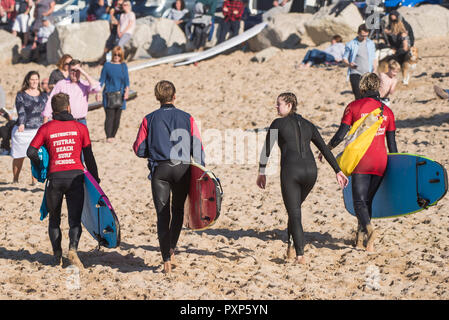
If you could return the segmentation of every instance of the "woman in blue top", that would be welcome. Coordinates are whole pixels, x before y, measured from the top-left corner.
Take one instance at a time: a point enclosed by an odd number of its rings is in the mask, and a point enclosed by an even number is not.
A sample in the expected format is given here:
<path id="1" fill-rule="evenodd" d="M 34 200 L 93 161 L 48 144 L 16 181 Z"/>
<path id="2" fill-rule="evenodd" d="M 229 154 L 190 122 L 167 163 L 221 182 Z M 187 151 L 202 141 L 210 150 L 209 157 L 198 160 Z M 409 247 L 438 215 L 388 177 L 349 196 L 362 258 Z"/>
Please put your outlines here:
<path id="1" fill-rule="evenodd" d="M 126 109 L 126 100 L 128 99 L 129 91 L 129 81 L 128 68 L 124 62 L 124 53 L 122 47 L 117 46 L 112 49 L 112 61 L 104 64 L 101 72 L 100 83 L 102 87 L 104 84 L 103 97 L 103 105 L 105 109 L 106 116 L 105 121 L 106 142 L 113 142 L 119 127 L 121 114 L 122 110 Z M 107 93 L 113 92 L 117 92 L 121 92 L 123 99 L 123 103 L 121 108 L 109 108 L 108 105 Z"/>

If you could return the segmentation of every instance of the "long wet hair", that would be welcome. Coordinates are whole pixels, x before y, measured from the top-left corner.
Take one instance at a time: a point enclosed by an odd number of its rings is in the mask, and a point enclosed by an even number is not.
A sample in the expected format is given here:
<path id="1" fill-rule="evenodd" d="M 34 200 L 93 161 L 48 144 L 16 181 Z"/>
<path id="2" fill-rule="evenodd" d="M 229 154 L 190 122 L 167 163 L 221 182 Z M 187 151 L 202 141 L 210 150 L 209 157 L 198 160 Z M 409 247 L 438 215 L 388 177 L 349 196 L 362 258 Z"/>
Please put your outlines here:
<path id="1" fill-rule="evenodd" d="M 30 79 L 33 75 L 37 75 L 39 79 L 38 89 L 41 94 L 42 92 L 42 90 L 40 84 L 40 76 L 38 72 L 36 71 L 31 71 L 29 72 L 28 72 L 23 81 L 22 86 L 20 92 L 24 92 L 30 88 Z"/>
<path id="2" fill-rule="evenodd" d="M 297 98 L 295 94 L 290 92 L 284 92 L 279 95 L 278 98 L 282 99 L 286 104 L 290 103 L 292 107 L 290 113 L 292 113 L 296 112 L 298 103 L 297 100 Z"/>

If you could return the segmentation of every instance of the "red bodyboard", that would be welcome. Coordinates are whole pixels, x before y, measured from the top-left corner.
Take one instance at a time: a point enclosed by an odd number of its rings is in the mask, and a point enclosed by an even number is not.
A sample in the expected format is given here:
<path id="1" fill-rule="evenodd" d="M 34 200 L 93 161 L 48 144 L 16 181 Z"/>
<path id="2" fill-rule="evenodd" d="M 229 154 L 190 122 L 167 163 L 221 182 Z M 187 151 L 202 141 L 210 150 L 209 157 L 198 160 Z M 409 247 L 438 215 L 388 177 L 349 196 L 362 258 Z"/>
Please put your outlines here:
<path id="1" fill-rule="evenodd" d="M 223 192 L 218 178 L 210 171 L 198 164 L 190 164 L 191 176 L 189 194 L 185 204 L 184 223 L 185 226 L 193 230 L 203 230 L 213 225 L 220 215 L 221 203 Z"/>

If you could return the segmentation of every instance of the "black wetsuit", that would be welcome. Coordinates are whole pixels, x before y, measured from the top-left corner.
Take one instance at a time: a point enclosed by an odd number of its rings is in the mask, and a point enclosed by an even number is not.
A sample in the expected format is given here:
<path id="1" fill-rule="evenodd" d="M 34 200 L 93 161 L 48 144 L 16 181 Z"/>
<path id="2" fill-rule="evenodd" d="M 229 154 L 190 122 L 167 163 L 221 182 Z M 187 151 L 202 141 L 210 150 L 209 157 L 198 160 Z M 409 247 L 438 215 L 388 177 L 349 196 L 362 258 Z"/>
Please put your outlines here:
<path id="1" fill-rule="evenodd" d="M 55 254 L 62 251 L 61 244 L 62 236 L 60 227 L 62 202 L 65 194 L 66 199 L 69 225 L 69 249 L 77 250 L 82 231 L 81 222 L 81 218 L 84 201 L 84 177 L 83 170 L 79 169 L 73 170 L 50 172 L 47 177 L 46 202 L 49 213 L 49 226 L 48 231 L 53 250 Z M 81 149 L 84 156 L 85 163 L 88 170 L 99 184 L 98 172 L 96 163 L 89 140 L 89 145 Z M 39 163 L 38 148 L 29 145 L 27 155 L 35 166 L 39 167 Z M 69 112 L 62 112 L 58 114 L 53 114 L 53 119 L 62 122 L 75 120 Z M 64 125 L 60 131 L 64 132 Z"/>
<path id="2" fill-rule="evenodd" d="M 382 181 L 383 176 L 381 176 L 370 174 L 352 174 L 352 189 L 354 210 L 358 221 L 359 227 L 361 230 L 366 232 L 366 226 L 370 223 L 372 215 L 372 201 Z M 339 128 L 327 146 L 332 149 L 339 145 L 344 139 L 350 128 L 352 127 L 342 122 Z M 387 146 L 390 153 L 398 153 L 395 137 L 395 131 L 386 131 Z M 380 102 L 380 96 L 378 92 L 369 91 L 364 94 L 364 97 L 370 97 Z"/>
<path id="3" fill-rule="evenodd" d="M 184 204 L 189 191 L 190 181 L 190 164 L 184 164 L 179 161 L 169 161 L 159 162 L 155 168 L 151 182 L 153 199 L 157 214 L 157 222 L 158 238 L 164 263 L 170 260 L 170 251 L 175 249 L 179 238 L 182 227 L 184 215 Z M 170 191 L 172 194 L 171 211 L 172 213 L 170 217 Z"/>
<path id="4" fill-rule="evenodd" d="M 314 156 L 310 147 L 310 142 L 314 143 L 337 174 L 341 170 L 335 158 L 326 145 L 316 127 L 310 122 L 299 115 L 295 113 L 282 118 L 275 119 L 269 129 L 266 138 L 264 149 L 261 154 L 260 163 L 260 172 L 263 173 L 269 156 L 276 139 L 281 150 L 281 187 L 283 200 L 289 217 L 288 226 L 288 240 L 290 245 L 290 236 L 292 236 L 297 256 L 304 256 L 304 234 L 301 221 L 301 205 L 315 184 L 317 177 L 317 167 L 315 161 Z"/>

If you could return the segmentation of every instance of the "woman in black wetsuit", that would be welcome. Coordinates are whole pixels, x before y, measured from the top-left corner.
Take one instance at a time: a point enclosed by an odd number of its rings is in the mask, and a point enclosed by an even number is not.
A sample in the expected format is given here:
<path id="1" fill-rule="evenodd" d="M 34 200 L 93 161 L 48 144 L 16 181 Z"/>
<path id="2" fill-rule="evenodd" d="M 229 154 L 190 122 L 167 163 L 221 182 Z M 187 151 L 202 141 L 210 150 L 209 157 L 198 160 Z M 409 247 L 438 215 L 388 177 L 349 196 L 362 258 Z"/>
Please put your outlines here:
<path id="1" fill-rule="evenodd" d="M 296 255 L 296 261 L 302 264 L 306 263 L 304 256 L 304 234 L 301 221 L 301 205 L 315 184 L 317 177 L 317 168 L 313 154 L 310 147 L 310 141 L 314 143 L 323 154 L 336 173 L 339 185 L 343 188 L 347 185 L 348 179 L 341 171 L 334 156 L 327 147 L 317 129 L 313 124 L 296 113 L 297 101 L 296 96 L 292 93 L 282 93 L 277 99 L 277 111 L 281 117 L 274 120 L 270 126 L 266 138 L 265 145 L 260 158 L 259 175 L 257 179 L 257 184 L 260 188 L 265 189 L 266 181 L 265 168 L 273 145 L 277 141 L 281 151 L 281 187 L 283 200 L 288 214 L 288 248 L 287 255 L 289 259 L 294 255 L 290 240 L 292 236 Z"/>

